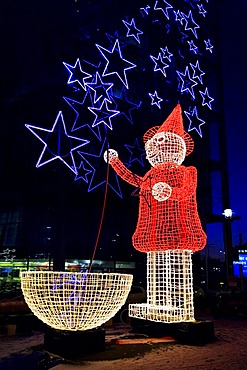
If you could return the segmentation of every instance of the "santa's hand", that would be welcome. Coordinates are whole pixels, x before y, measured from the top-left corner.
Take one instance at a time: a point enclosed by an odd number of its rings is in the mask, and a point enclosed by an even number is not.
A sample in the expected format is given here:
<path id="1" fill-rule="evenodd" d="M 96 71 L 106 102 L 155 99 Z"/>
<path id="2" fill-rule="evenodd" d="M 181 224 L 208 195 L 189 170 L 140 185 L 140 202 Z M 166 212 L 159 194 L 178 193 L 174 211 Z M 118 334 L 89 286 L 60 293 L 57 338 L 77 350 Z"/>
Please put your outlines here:
<path id="1" fill-rule="evenodd" d="M 116 150 L 112 149 L 109 149 L 105 151 L 104 154 L 104 159 L 107 164 L 108 162 L 111 163 L 111 160 L 114 158 L 118 157 L 118 154 Z"/>
<path id="2" fill-rule="evenodd" d="M 167 183 L 163 182 L 159 182 L 155 184 L 152 189 L 152 196 L 158 201 L 164 201 L 168 199 L 171 195 L 172 191 L 172 188 Z"/>

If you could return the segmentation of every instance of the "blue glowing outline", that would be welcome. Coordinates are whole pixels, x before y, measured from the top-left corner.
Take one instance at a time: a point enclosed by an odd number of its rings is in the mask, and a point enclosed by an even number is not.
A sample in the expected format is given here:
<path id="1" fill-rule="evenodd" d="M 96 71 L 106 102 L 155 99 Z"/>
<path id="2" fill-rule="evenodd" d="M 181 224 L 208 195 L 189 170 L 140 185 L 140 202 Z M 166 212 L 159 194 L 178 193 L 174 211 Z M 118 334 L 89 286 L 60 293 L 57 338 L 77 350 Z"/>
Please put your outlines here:
<path id="1" fill-rule="evenodd" d="M 193 130 L 197 130 L 196 131 L 202 139 L 202 137 L 201 126 L 205 124 L 206 122 L 198 117 L 198 114 L 196 106 L 195 105 L 192 111 L 193 112 L 184 111 L 185 114 L 189 120 L 190 121 L 188 131 L 189 132 Z M 191 118 L 189 117 L 193 117 L 195 116 L 197 121 L 201 123 L 196 126 L 195 125 L 192 127 L 193 122 Z"/>
<path id="2" fill-rule="evenodd" d="M 199 91 L 203 99 L 202 106 L 208 105 L 206 106 L 208 106 L 210 110 L 212 110 L 211 103 L 212 102 L 215 100 L 210 96 L 209 96 L 208 92 L 208 88 L 206 88 L 204 93 L 201 91 Z"/>
<path id="3" fill-rule="evenodd" d="M 113 130 L 112 124 L 111 122 L 111 118 L 121 113 L 119 111 L 111 110 L 108 108 L 108 104 L 106 100 L 104 100 L 99 108 L 93 107 L 88 107 L 88 108 L 96 117 L 92 125 L 92 127 L 98 126 L 101 123 L 105 123 L 103 124 L 109 128 L 109 129 Z M 102 118 L 98 118 L 100 114 L 95 113 L 97 112 L 97 111 L 101 113 L 105 113 L 108 115 L 104 119 Z M 106 111 L 112 113 L 114 114 L 109 114 L 104 111 L 105 112 L 102 112 L 102 110 L 105 106 Z M 108 119 L 108 123 L 104 120 Z"/>
<path id="4" fill-rule="evenodd" d="M 148 5 L 145 7 L 140 8 L 140 10 L 142 17 L 146 17 L 145 16 L 146 13 L 147 16 L 148 14 L 149 16 L 149 11 L 151 7 Z M 143 15 L 142 11 L 144 11 L 144 12 L 145 14 L 144 15 Z"/>
<path id="5" fill-rule="evenodd" d="M 84 158 L 83 157 L 83 161 L 81 161 L 79 166 L 77 168 L 77 172 L 78 172 L 74 180 L 77 181 L 81 179 L 88 184 L 88 175 L 94 171 L 95 171 L 94 167 Z M 84 176 L 82 175 L 80 169 L 81 169 L 81 167 L 84 172 Z M 85 163 L 88 167 L 92 168 L 90 169 L 85 168 Z"/>
<path id="6" fill-rule="evenodd" d="M 206 13 L 208 12 L 204 9 L 203 4 L 197 4 L 198 10 L 200 15 L 201 14 L 204 16 L 202 17 L 206 17 Z"/>
<path id="7" fill-rule="evenodd" d="M 157 91 L 155 91 L 154 94 L 148 93 L 148 94 L 151 98 L 152 100 L 151 105 L 157 105 L 160 110 L 161 108 L 160 103 L 164 100 L 157 95 Z"/>
<path id="8" fill-rule="evenodd" d="M 127 32 L 126 36 L 129 37 L 133 36 L 138 43 L 140 44 L 140 40 L 139 35 L 143 34 L 143 32 L 136 27 L 134 18 L 133 17 L 130 23 L 126 21 L 122 20 L 122 21 L 127 28 L 128 31 Z M 137 32 L 133 33 L 134 30 Z M 132 32 L 131 30 L 132 28 Z M 131 31 L 132 33 L 130 33 Z"/>
<path id="9" fill-rule="evenodd" d="M 196 54 L 198 53 L 198 47 L 195 45 L 193 40 L 189 41 L 186 42 L 188 43 L 190 47 L 190 51 L 193 51 L 195 55 Z"/>
<path id="10" fill-rule="evenodd" d="M 183 24 L 183 20 L 185 20 L 184 14 L 179 10 L 176 12 L 175 10 L 173 11 L 175 15 L 175 21 L 176 21 L 180 22 L 181 26 Z"/>
<path id="11" fill-rule="evenodd" d="M 103 82 L 100 75 L 98 71 L 97 70 L 95 77 L 95 82 L 86 83 L 86 86 L 90 88 L 90 89 L 94 91 L 94 104 L 100 100 L 103 96 L 103 100 L 108 100 L 106 101 L 111 102 L 111 99 L 109 95 L 108 90 L 110 90 L 114 84 L 112 83 L 103 83 Z M 103 94 L 102 96 L 102 94 L 97 97 L 97 89 L 102 87 L 105 92 L 105 97 L 106 95 L 105 99 Z M 105 86 L 108 86 L 106 89 Z M 100 83 L 98 81 L 99 79 Z M 94 86 L 96 87 L 93 87 Z"/>
<path id="12" fill-rule="evenodd" d="M 183 13 L 182 13 L 184 17 L 186 23 L 185 26 L 185 30 L 191 30 L 195 37 L 198 38 L 196 30 L 197 28 L 201 28 L 200 27 L 194 20 L 192 15 L 192 11 L 190 10 L 187 16 Z M 189 22 L 192 24 L 190 25 L 194 24 L 196 26 L 192 27 L 188 27 Z"/>
<path id="13" fill-rule="evenodd" d="M 110 46 L 112 47 L 116 41 L 118 38 L 119 40 L 119 35 L 117 30 L 115 31 L 113 36 L 107 33 L 105 33 L 106 37 L 107 37 L 111 44 Z M 122 48 L 126 46 L 127 44 L 121 40 L 119 42 L 120 47 Z"/>
<path id="14" fill-rule="evenodd" d="M 102 76 L 108 76 L 114 74 L 116 74 L 121 81 L 127 89 L 129 88 L 128 85 L 126 74 L 127 69 L 128 70 L 136 67 L 136 64 L 134 64 L 128 61 L 122 57 L 122 54 L 118 39 L 117 39 L 111 51 L 106 49 L 103 47 L 97 44 L 95 44 L 98 49 L 103 57 L 107 62 L 104 70 Z M 121 60 L 130 65 L 129 67 L 123 69 L 124 79 L 120 76 L 118 72 L 115 71 L 107 73 L 108 66 L 110 63 L 109 59 L 106 57 L 102 50 L 106 50 L 104 51 L 109 54 L 113 54 L 114 51 L 116 56 L 116 52 L 117 54 Z"/>
<path id="15" fill-rule="evenodd" d="M 167 46 L 164 48 L 160 48 L 160 51 L 161 49 L 163 55 L 162 56 L 163 58 L 167 58 L 169 61 L 170 63 L 171 61 L 171 57 L 174 55 L 168 51 L 168 47 Z"/>
<path id="16" fill-rule="evenodd" d="M 203 84 L 202 77 L 204 74 L 205 76 L 205 72 L 203 72 L 200 68 L 199 64 L 199 60 L 197 60 L 195 65 L 191 63 L 190 64 L 190 65 L 193 70 L 193 74 L 192 78 L 195 79 L 193 78 L 198 78 L 201 84 Z"/>
<path id="17" fill-rule="evenodd" d="M 110 176 L 108 182 L 109 187 L 121 198 L 123 197 L 118 179 L 118 175 L 110 169 Z M 86 156 L 92 157 L 96 159 L 97 158 L 102 160 L 102 165 L 105 164 L 103 157 L 104 152 L 108 149 L 108 145 L 106 137 L 102 144 L 99 154 L 90 154 L 92 153 L 78 151 L 78 154 L 83 158 L 81 159 L 86 160 L 85 157 Z M 94 190 L 98 187 L 106 183 L 106 178 L 99 183 L 95 185 L 96 184 L 93 184 L 95 176 L 95 175 L 97 171 L 91 164 L 91 166 L 93 169 L 93 173 L 91 179 L 90 178 L 90 183 L 88 187 L 88 192 L 90 192 Z M 111 182 L 111 178 L 115 178 L 114 179 L 116 183 L 117 189 L 113 186 Z M 106 177 L 106 173 L 105 171 L 105 175 Z"/>
<path id="18" fill-rule="evenodd" d="M 138 139 L 136 138 L 133 145 L 124 144 L 124 145 L 130 153 L 129 162 L 130 165 L 134 160 L 138 161 L 141 165 L 143 168 L 144 166 L 144 162 L 142 157 L 146 154 L 145 150 L 141 148 L 140 147 Z M 135 149 L 136 147 L 140 154 L 139 155 L 140 159 L 135 156 L 136 157 L 132 157 L 134 153 L 135 152 L 130 149 Z"/>
<path id="19" fill-rule="evenodd" d="M 120 100 L 121 100 L 127 103 L 127 104 L 132 107 L 128 109 L 128 113 L 129 115 L 126 114 L 126 111 L 120 110 L 119 116 L 120 115 L 124 115 L 128 121 L 132 124 L 133 124 L 133 120 L 132 118 L 131 111 L 140 107 L 142 103 L 142 101 L 139 102 L 139 104 L 134 104 L 136 103 L 130 102 L 127 98 L 126 89 L 127 88 L 123 87 L 120 94 L 121 98 L 113 95 L 111 95 L 111 97 L 113 101 L 116 105 L 116 109 L 118 109 L 119 105 L 122 105 L 116 102 Z"/>
<path id="20" fill-rule="evenodd" d="M 72 84 L 76 82 L 78 82 L 82 88 L 86 91 L 85 81 L 84 80 L 92 77 L 92 75 L 82 70 L 81 67 L 80 59 L 78 57 L 74 66 L 73 66 L 67 63 L 63 62 L 64 65 L 68 71 L 69 71 L 70 75 L 68 79 L 67 84 Z M 87 75 L 86 76 L 82 78 L 83 83 L 81 83 L 81 80 L 76 79 L 78 78 L 73 79 L 73 76 L 78 68 L 79 68 L 80 73 L 85 74 L 83 75 Z M 71 71 L 71 69 L 76 71 L 75 72 Z"/>
<path id="21" fill-rule="evenodd" d="M 176 71 L 179 76 L 179 77 L 182 81 L 182 85 L 180 89 L 181 92 L 189 92 L 193 99 L 195 99 L 195 95 L 194 92 L 193 87 L 197 85 L 198 83 L 191 78 L 188 66 L 186 66 L 184 75 L 183 73 L 176 70 Z M 191 87 L 184 87 L 185 83 L 184 84 L 184 79 L 180 76 L 184 76 L 186 78 L 194 83 Z"/>
<path id="22" fill-rule="evenodd" d="M 168 9 L 173 9 L 173 6 L 169 4 L 166 0 L 156 0 L 154 7 L 154 10 L 161 10 L 164 14 L 168 20 L 170 19 L 168 13 Z M 163 4 L 163 8 L 161 3 L 159 6 L 158 2 L 159 3 L 161 2 L 165 3 L 165 7 Z"/>
<path id="23" fill-rule="evenodd" d="M 85 101 L 88 96 L 90 97 L 91 103 L 93 103 L 90 90 L 88 89 L 84 97 L 82 102 L 77 101 L 73 99 L 67 97 L 63 97 L 63 98 L 69 106 L 73 109 L 76 114 L 76 116 L 72 127 L 71 132 L 81 129 L 85 127 L 88 127 L 93 134 L 97 137 L 97 139 L 101 141 L 101 136 L 100 129 L 98 126 L 94 127 L 91 126 L 90 123 L 84 123 L 80 126 L 76 127 L 78 120 L 78 118 L 82 116 L 82 114 L 78 112 L 78 111 L 75 106 L 75 105 L 80 106 L 82 106 L 83 109 L 88 110 L 88 106 L 85 105 Z M 92 125 L 93 123 L 93 115 L 92 117 Z"/>
<path id="24" fill-rule="evenodd" d="M 157 58 L 153 57 L 155 56 L 150 55 L 150 57 L 153 61 L 155 64 L 154 69 L 153 69 L 155 72 L 160 71 L 161 71 L 161 72 L 166 78 L 166 73 L 165 69 L 169 67 L 169 65 L 164 62 L 163 58 L 161 53 L 159 53 Z"/>
<path id="25" fill-rule="evenodd" d="M 44 147 L 38 160 L 36 164 L 36 168 L 37 168 L 46 164 L 56 159 L 58 159 L 62 161 L 68 168 L 76 174 L 77 174 L 75 163 L 73 155 L 73 151 L 89 143 L 89 141 L 87 140 L 72 136 L 68 135 L 67 132 L 63 116 L 62 111 L 59 111 L 53 126 L 51 130 L 50 130 L 27 124 L 24 125 L 44 144 Z M 54 152 L 52 158 L 43 162 L 41 162 L 42 158 L 48 150 L 49 154 L 52 154 L 50 150 L 49 151 L 48 146 L 45 140 L 40 137 L 35 131 L 36 130 L 44 132 L 48 134 L 50 134 L 54 132 L 56 127 L 58 123 L 62 123 L 63 131 L 64 134 L 72 141 L 80 141 L 81 143 L 70 150 L 69 154 L 66 154 L 65 158 L 69 155 L 72 162 L 72 165 L 68 165 L 70 164 L 64 160 L 60 155 L 54 155 Z"/>
<path id="26" fill-rule="evenodd" d="M 210 39 L 206 40 L 204 40 L 204 42 L 206 46 L 206 50 L 209 50 L 211 54 L 213 51 L 212 50 L 214 46 L 212 45 Z"/>

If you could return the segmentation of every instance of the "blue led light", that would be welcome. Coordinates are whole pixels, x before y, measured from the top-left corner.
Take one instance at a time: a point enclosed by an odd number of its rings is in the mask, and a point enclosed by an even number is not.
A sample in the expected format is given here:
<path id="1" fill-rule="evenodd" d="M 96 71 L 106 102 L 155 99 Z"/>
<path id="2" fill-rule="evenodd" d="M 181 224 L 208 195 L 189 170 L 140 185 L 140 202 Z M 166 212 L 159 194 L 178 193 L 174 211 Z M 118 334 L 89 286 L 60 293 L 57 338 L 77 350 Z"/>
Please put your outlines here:
<path id="1" fill-rule="evenodd" d="M 191 30 L 195 37 L 198 38 L 196 29 L 201 27 L 194 21 L 192 14 L 192 11 L 190 10 L 187 16 L 183 13 L 183 14 L 185 21 L 186 25 L 185 23 L 185 30 Z"/>
<path id="2" fill-rule="evenodd" d="M 78 57 L 74 66 L 70 65 L 67 63 L 63 62 L 63 63 L 70 74 L 69 78 L 67 82 L 68 84 L 72 84 L 76 82 L 78 82 L 83 89 L 86 90 L 85 81 L 87 79 L 92 77 L 92 75 L 82 70 L 80 60 Z"/>
<path id="3" fill-rule="evenodd" d="M 187 41 L 190 47 L 190 50 L 194 52 L 194 54 L 197 54 L 198 52 L 198 47 L 195 45 L 193 40 L 189 41 Z"/>
<path id="4" fill-rule="evenodd" d="M 206 87 L 205 92 L 199 91 L 203 99 L 202 106 L 208 105 L 206 106 L 210 107 L 208 108 L 212 110 L 211 102 L 215 101 L 214 100 L 213 98 L 209 96 L 208 91 L 208 87 L 207 89 Z"/>
<path id="5" fill-rule="evenodd" d="M 119 96 L 112 95 L 111 98 L 114 102 L 116 104 L 116 108 L 119 112 L 119 115 L 123 115 L 131 124 L 133 124 L 132 111 L 132 110 L 137 109 L 141 106 L 142 102 L 139 102 L 139 104 L 134 104 L 136 103 L 130 102 L 127 98 L 126 89 L 127 88 L 123 87 Z"/>
<path id="6" fill-rule="evenodd" d="M 194 92 L 193 87 L 197 85 L 197 82 L 193 80 L 190 76 L 190 74 L 188 66 L 186 66 L 185 73 L 181 73 L 183 72 L 176 71 L 178 75 L 181 80 L 182 84 L 180 88 L 180 91 L 189 93 L 192 97 L 194 100 L 195 98 L 195 96 Z"/>
<path id="7" fill-rule="evenodd" d="M 142 167 L 144 166 L 143 155 L 144 157 L 146 153 L 144 149 L 140 148 L 140 146 L 137 138 L 136 138 L 134 143 L 135 144 L 131 145 L 124 144 L 128 151 L 130 152 L 129 163 L 130 164 L 134 161 L 135 161 L 139 162 L 142 166 Z"/>
<path id="8" fill-rule="evenodd" d="M 197 59 L 196 64 L 194 64 L 190 63 L 190 65 L 193 71 L 193 77 L 192 75 L 193 80 L 195 78 L 199 79 L 200 83 L 203 84 L 202 77 L 204 74 L 205 76 L 205 72 L 204 72 L 200 69 L 199 62 Z"/>
<path id="9" fill-rule="evenodd" d="M 189 132 L 193 130 L 196 130 L 200 137 L 202 137 L 201 126 L 205 124 L 205 121 L 199 118 L 196 106 L 195 106 L 192 111 L 193 112 L 184 111 L 184 112 L 187 117 L 189 121 L 188 133 Z"/>
<path id="10" fill-rule="evenodd" d="M 160 48 L 160 49 L 162 52 L 162 57 L 168 59 L 169 61 L 170 62 L 171 62 L 171 58 L 173 55 L 173 54 L 169 52 L 167 45 L 165 48 Z"/>
<path id="11" fill-rule="evenodd" d="M 103 82 L 100 75 L 98 71 L 96 72 L 95 81 L 93 82 L 86 83 L 87 88 L 88 87 L 94 91 L 94 103 L 95 103 L 100 100 L 102 100 L 100 101 L 107 100 L 108 102 L 112 102 L 111 101 L 108 91 L 112 88 L 113 84 L 114 83 L 103 83 Z"/>
<path id="12" fill-rule="evenodd" d="M 212 52 L 213 46 L 211 43 L 210 39 L 206 40 L 204 40 L 204 42 L 206 46 L 206 50 L 210 51 L 211 54 L 213 51 Z"/>
<path id="13" fill-rule="evenodd" d="M 110 129 L 112 130 L 113 129 L 112 125 L 111 118 L 119 114 L 120 112 L 115 110 L 111 110 L 108 108 L 108 104 L 106 100 L 104 100 L 99 108 L 93 107 L 89 107 L 88 109 L 96 116 L 94 121 L 92 125 L 92 127 L 98 126 L 101 122 L 102 123 Z"/>
<path id="14" fill-rule="evenodd" d="M 203 4 L 197 4 L 199 13 L 200 14 L 204 15 L 203 16 L 203 17 L 207 17 L 206 16 L 207 11 L 204 9 Z"/>
<path id="15" fill-rule="evenodd" d="M 169 19 L 168 10 L 173 8 L 173 6 L 169 4 L 166 0 L 158 0 L 155 2 L 154 9 L 155 10 L 161 10 L 164 14 L 169 21 Z"/>
<path id="16" fill-rule="evenodd" d="M 46 129 L 26 124 L 24 125 L 45 145 L 38 160 L 36 164 L 36 168 L 42 166 L 56 159 L 60 160 L 72 171 L 77 174 L 73 153 L 76 150 L 89 143 L 89 141 L 81 138 L 68 135 L 63 117 L 62 111 L 59 111 L 54 124 L 51 130 Z"/>
<path id="17" fill-rule="evenodd" d="M 96 46 L 100 52 L 103 57 L 107 62 L 104 70 L 102 76 L 108 76 L 114 74 L 116 74 L 123 84 L 129 89 L 127 80 L 126 71 L 136 67 L 136 65 L 127 60 L 123 58 L 121 50 L 118 39 L 117 39 L 111 51 L 106 49 L 105 48 L 101 46 L 96 44 Z M 118 71 L 113 69 L 117 68 L 116 67 L 116 64 L 118 64 Z"/>
<path id="18" fill-rule="evenodd" d="M 153 61 L 155 64 L 154 69 L 153 69 L 155 72 L 160 71 L 161 71 L 161 72 L 166 78 L 166 73 L 165 69 L 169 67 L 169 65 L 164 62 L 163 58 L 161 53 L 159 53 L 157 58 L 153 57 L 155 56 L 150 55 L 150 57 Z"/>
<path id="19" fill-rule="evenodd" d="M 134 37 L 137 42 L 140 43 L 140 39 L 139 35 L 143 34 L 143 32 L 136 27 L 134 18 L 133 17 L 130 23 L 126 21 L 122 20 L 122 21 L 127 28 L 128 30 L 126 36 L 129 37 Z"/>
<path id="20" fill-rule="evenodd" d="M 160 110 L 161 108 L 160 103 L 164 100 L 157 95 L 157 91 L 155 91 L 154 94 L 149 93 L 148 95 L 151 97 L 152 101 L 151 100 L 151 105 L 157 105 Z"/>

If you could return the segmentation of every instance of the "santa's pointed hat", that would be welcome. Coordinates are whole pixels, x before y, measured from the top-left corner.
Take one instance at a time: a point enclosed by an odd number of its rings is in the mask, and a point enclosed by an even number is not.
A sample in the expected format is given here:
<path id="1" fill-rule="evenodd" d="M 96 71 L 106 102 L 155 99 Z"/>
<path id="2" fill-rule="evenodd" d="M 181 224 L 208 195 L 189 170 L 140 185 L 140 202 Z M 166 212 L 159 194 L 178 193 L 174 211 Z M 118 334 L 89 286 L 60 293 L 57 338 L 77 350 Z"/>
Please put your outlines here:
<path id="1" fill-rule="evenodd" d="M 193 139 L 191 137 L 185 130 L 184 132 L 182 113 L 181 105 L 177 103 L 177 105 L 173 110 L 166 120 L 165 120 L 161 126 L 155 126 L 151 128 L 144 134 L 143 139 L 144 143 L 145 143 L 153 137 L 156 133 L 163 132 L 170 132 L 174 133 L 178 135 L 185 141 L 186 147 L 186 156 L 190 154 L 193 151 L 194 145 Z"/>

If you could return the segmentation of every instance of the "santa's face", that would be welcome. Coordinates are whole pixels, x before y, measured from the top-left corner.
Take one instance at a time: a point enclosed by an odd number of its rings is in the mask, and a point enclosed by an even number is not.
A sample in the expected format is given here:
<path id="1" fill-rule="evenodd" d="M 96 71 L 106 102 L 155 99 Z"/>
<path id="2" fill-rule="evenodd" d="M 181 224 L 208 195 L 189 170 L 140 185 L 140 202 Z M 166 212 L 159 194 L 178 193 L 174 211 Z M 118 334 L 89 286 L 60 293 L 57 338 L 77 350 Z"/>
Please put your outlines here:
<path id="1" fill-rule="evenodd" d="M 184 140 L 178 135 L 174 133 L 168 132 L 161 132 L 156 134 L 149 140 L 145 143 L 146 157 L 147 159 L 152 166 L 163 163 L 173 163 L 179 165 L 184 161 L 186 153 L 186 146 Z"/>

